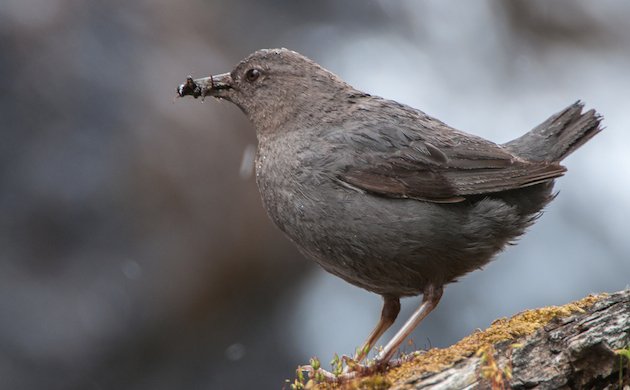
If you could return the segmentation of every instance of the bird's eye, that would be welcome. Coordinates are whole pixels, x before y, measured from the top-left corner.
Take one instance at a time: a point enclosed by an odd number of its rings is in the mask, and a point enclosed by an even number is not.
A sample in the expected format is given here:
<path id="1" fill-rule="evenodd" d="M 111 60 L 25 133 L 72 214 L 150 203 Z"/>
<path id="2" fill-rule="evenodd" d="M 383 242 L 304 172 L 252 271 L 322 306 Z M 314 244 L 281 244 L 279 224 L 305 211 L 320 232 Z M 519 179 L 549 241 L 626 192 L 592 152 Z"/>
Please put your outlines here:
<path id="1" fill-rule="evenodd" d="M 253 82 L 259 78 L 261 74 L 261 71 L 258 69 L 254 68 L 248 70 L 245 75 L 246 80 L 250 82 Z"/>

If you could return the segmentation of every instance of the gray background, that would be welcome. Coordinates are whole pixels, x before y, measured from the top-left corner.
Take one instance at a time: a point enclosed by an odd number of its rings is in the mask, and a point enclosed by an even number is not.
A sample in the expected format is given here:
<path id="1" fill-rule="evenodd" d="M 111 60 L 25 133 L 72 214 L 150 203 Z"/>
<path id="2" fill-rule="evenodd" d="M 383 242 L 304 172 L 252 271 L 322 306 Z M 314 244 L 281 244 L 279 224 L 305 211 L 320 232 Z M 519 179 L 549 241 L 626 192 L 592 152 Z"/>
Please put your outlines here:
<path id="1" fill-rule="evenodd" d="M 287 47 L 307 55 L 360 89 L 417 107 L 455 127 L 502 143 L 516 137 L 579 98 L 604 115 L 606 130 L 565 161 L 570 172 L 556 184 L 560 194 L 518 246 L 508 248 L 496 261 L 447 288 L 440 307 L 413 333 L 415 347 L 446 346 L 496 318 L 534 307 L 568 302 L 592 292 L 621 290 L 628 285 L 630 270 L 629 216 L 630 166 L 628 119 L 630 115 L 630 3 L 618 1 L 324 1 L 134 1 L 6 0 L 0 3 L 0 123 L 0 378 L 4 389 L 83 389 L 264 388 L 280 388 L 297 366 L 315 354 L 327 362 L 335 352 L 350 354 L 378 320 L 381 299 L 324 273 L 300 255 L 268 220 L 260 204 L 250 165 L 255 133 L 236 107 L 210 99 L 203 104 L 191 99 L 173 101 L 176 86 L 189 74 L 199 77 L 228 71 L 243 57 L 258 48 Z M 405 300 L 397 328 L 419 302 L 417 298 Z"/>

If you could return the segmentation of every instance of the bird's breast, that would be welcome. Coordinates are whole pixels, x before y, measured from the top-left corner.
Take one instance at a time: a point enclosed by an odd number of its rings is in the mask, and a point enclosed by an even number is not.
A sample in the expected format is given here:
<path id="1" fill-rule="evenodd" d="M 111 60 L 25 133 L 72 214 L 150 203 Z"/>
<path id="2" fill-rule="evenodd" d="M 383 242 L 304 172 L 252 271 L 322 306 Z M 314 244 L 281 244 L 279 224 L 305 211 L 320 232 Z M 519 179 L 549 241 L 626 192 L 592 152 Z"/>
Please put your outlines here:
<path id="1" fill-rule="evenodd" d="M 313 218 L 321 204 L 321 192 L 314 191 L 322 181 L 321 174 L 311 167 L 305 164 L 295 147 L 288 142 L 277 142 L 260 144 L 256 155 L 256 179 L 264 207 L 275 224 L 295 241 L 304 234 L 306 227 Z"/>

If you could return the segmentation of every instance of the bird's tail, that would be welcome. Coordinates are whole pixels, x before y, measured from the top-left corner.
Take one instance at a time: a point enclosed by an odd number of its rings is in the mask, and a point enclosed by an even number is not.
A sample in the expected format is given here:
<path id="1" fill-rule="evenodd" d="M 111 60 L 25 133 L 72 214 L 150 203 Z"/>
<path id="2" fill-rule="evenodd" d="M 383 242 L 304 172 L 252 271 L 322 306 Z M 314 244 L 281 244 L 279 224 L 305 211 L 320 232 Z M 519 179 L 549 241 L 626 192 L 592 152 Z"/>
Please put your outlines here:
<path id="1" fill-rule="evenodd" d="M 522 136 L 503 145 L 518 156 L 530 160 L 539 161 L 558 162 L 562 160 L 585 143 L 602 130 L 600 126 L 601 116 L 592 109 L 582 114 L 583 104 L 579 101 L 560 112 L 555 114 L 538 126 Z"/>

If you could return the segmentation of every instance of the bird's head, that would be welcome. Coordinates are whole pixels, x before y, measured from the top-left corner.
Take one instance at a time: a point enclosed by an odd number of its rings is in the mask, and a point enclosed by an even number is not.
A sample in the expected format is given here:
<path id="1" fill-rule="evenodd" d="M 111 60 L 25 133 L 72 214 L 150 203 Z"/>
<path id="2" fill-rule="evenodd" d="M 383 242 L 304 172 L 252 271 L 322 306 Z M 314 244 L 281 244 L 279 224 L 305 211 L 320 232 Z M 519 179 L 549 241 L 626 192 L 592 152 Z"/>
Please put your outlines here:
<path id="1" fill-rule="evenodd" d="M 328 103 L 333 104 L 333 97 L 351 88 L 338 77 L 299 53 L 285 49 L 267 49 L 254 52 L 239 63 L 231 72 L 198 79 L 188 78 L 187 82 L 178 87 L 177 92 L 180 97 L 191 95 L 195 97 L 211 96 L 229 101 L 235 104 L 245 112 L 259 132 L 278 129 L 290 118 L 294 120 L 301 117 L 302 121 L 308 121 L 316 111 L 321 111 Z"/>

